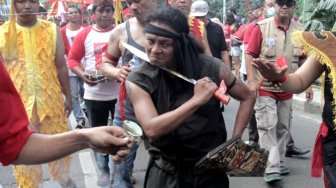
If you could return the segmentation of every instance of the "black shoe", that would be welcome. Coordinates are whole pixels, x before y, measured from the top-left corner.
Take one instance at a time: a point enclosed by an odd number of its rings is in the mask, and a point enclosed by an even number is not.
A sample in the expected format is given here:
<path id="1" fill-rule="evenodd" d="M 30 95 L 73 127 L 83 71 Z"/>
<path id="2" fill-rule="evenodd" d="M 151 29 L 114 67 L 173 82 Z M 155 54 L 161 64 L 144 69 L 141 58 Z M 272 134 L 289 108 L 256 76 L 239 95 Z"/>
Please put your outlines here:
<path id="1" fill-rule="evenodd" d="M 299 156 L 304 155 L 310 152 L 310 149 L 304 149 L 304 150 L 297 147 L 293 145 L 294 146 L 290 146 L 289 149 L 288 147 L 286 152 L 285 155 L 287 157 L 293 157 L 291 156 L 295 155 Z"/>

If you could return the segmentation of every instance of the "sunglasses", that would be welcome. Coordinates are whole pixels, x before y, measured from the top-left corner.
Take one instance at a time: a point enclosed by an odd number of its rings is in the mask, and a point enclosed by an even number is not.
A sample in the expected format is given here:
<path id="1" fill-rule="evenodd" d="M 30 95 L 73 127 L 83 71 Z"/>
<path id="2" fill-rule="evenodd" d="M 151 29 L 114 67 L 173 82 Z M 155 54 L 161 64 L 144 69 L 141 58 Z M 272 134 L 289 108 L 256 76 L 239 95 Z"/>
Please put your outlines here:
<path id="1" fill-rule="evenodd" d="M 279 2 L 274 2 L 277 4 L 281 7 L 284 7 L 282 6 L 286 5 L 286 7 L 291 7 L 296 5 L 297 4 L 293 1 L 283 1 Z"/>

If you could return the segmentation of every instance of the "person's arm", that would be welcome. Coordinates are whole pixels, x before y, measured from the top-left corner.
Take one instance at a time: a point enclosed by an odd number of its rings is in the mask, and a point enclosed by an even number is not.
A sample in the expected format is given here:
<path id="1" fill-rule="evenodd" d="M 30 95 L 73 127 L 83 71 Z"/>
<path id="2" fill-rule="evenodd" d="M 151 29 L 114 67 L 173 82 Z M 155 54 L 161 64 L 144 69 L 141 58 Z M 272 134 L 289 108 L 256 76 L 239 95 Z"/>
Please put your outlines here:
<path id="1" fill-rule="evenodd" d="M 281 83 L 281 87 L 284 91 L 297 94 L 302 92 L 306 89 L 324 72 L 324 68 L 313 55 L 310 55 L 304 64 L 294 73 L 287 75 L 288 66 L 279 67 L 276 63 L 266 62 L 262 60 L 254 60 L 252 64 L 254 68 L 258 69 L 259 72 L 266 78 L 271 81 L 276 81 L 287 76 L 287 77 L 283 83 Z"/>
<path id="2" fill-rule="evenodd" d="M 222 65 L 219 70 L 220 79 L 224 80 L 226 85 L 227 86 L 231 86 L 231 88 L 228 92 L 229 95 L 236 99 L 240 101 L 240 105 L 238 109 L 237 114 L 235 121 L 235 126 L 233 132 L 233 136 L 240 135 L 242 135 L 247 125 L 250 120 L 255 102 L 256 97 L 255 93 L 250 90 L 249 89 L 242 81 L 234 76 L 234 75 L 226 66 Z"/>
<path id="3" fill-rule="evenodd" d="M 120 58 L 122 53 L 124 50 L 124 48 L 121 43 L 121 39 L 122 37 L 125 33 L 126 29 L 125 24 L 121 24 L 112 31 L 109 41 L 108 46 L 105 57 L 103 57 L 103 61 L 102 70 L 103 75 L 111 79 L 116 79 L 121 81 L 125 80 L 128 74 L 131 70 L 129 66 L 123 66 L 119 68 L 117 67 L 119 58 Z"/>
<path id="4" fill-rule="evenodd" d="M 58 134 L 50 135 L 46 135 L 35 133 L 30 136 L 25 144 L 16 160 L 12 164 L 37 164 L 44 163 L 58 159 L 78 151 L 86 148 L 90 148 L 96 151 L 109 154 L 115 155 L 113 159 L 118 162 L 122 158 L 126 156 L 129 150 L 121 150 L 122 147 L 131 148 L 130 140 L 127 138 L 123 138 L 124 132 L 122 128 L 114 126 L 104 126 L 101 127 L 77 130 L 72 131 Z"/>
<path id="5" fill-rule="evenodd" d="M 90 31 L 89 28 L 87 28 L 78 33 L 73 42 L 72 46 L 69 53 L 68 59 L 68 63 L 69 67 L 73 73 L 74 72 L 77 75 L 87 84 L 92 86 L 97 84 L 97 81 L 93 81 L 89 79 L 90 75 L 84 71 L 84 69 L 81 64 L 81 61 L 85 55 L 85 41 L 86 37 Z"/>
<path id="6" fill-rule="evenodd" d="M 312 88 L 312 85 L 308 87 L 305 91 L 306 96 L 304 97 L 306 97 L 306 101 L 309 102 L 311 102 L 313 100 L 314 96 L 314 92 Z M 299 67 L 301 67 L 304 62 L 306 61 L 307 57 L 307 55 L 306 54 L 302 54 L 299 59 L 298 66 Z"/>
<path id="7" fill-rule="evenodd" d="M 255 81 L 254 73 L 253 69 L 252 64 L 254 58 L 251 54 L 247 54 L 246 52 L 245 56 L 246 66 L 247 80 L 247 84 L 250 90 L 254 92 L 258 91 L 257 90 L 257 87 Z"/>
<path id="8" fill-rule="evenodd" d="M 217 87 L 215 83 L 207 81 L 207 78 L 203 78 L 198 80 L 196 84 L 194 89 L 194 93 L 193 97 L 180 106 L 174 110 L 167 112 L 163 114 L 158 114 L 157 110 L 154 105 L 150 95 L 145 91 L 136 85 L 128 81 L 127 82 L 127 93 L 133 105 L 136 116 L 138 120 L 145 132 L 147 137 L 151 139 L 155 139 L 163 136 L 173 131 L 182 125 L 182 123 L 185 119 L 191 115 L 202 105 L 209 101 L 212 97 Z"/>
<path id="9" fill-rule="evenodd" d="M 65 112 L 66 116 L 69 116 L 71 112 L 72 108 L 71 98 L 71 94 L 69 80 L 67 65 L 66 65 L 64 57 L 64 45 L 59 31 L 57 31 L 57 35 L 55 60 L 57 71 L 58 77 L 62 90 L 63 93 L 65 97 L 65 103 L 64 101 L 65 108 Z"/>
<path id="10" fill-rule="evenodd" d="M 256 92 L 257 90 L 257 86 L 255 82 L 255 78 L 253 68 L 251 64 L 254 58 L 258 57 L 260 53 L 261 49 L 262 39 L 263 41 L 261 32 L 260 27 L 259 25 L 256 25 L 253 30 L 251 34 L 249 42 L 246 52 L 245 61 L 246 59 L 246 66 L 247 76 L 248 86 L 251 91 Z"/>
<path id="11" fill-rule="evenodd" d="M 281 88 L 287 91 L 294 93 L 301 93 L 314 83 L 315 80 L 324 72 L 324 68 L 322 64 L 319 63 L 317 59 L 313 56 L 309 56 L 308 58 L 302 66 L 293 74 L 288 75 L 287 79 L 283 84 L 282 82 Z"/>
<path id="12" fill-rule="evenodd" d="M 230 61 L 229 52 L 226 50 L 222 51 L 221 52 L 221 58 L 225 65 L 230 69 Z"/>
<path id="13" fill-rule="evenodd" d="M 218 31 L 219 33 L 219 37 L 221 37 L 217 40 L 221 40 L 221 58 L 222 60 L 226 65 L 229 69 L 229 70 L 231 69 L 231 65 L 230 60 L 228 47 L 227 47 L 224 35 L 223 29 L 220 27 Z"/>
<path id="14" fill-rule="evenodd" d="M 16 164 L 34 164 L 48 162 L 65 156 L 81 149 L 87 148 L 91 148 L 97 151 L 116 154 L 113 159 L 118 161 L 127 154 L 128 151 L 118 151 L 123 147 L 130 148 L 129 140 L 122 139 L 124 132 L 121 128 L 115 127 L 103 127 L 79 130 L 52 135 L 44 135 L 30 132 L 27 127 L 29 123 L 27 115 L 24 106 L 16 89 L 0 59 L 0 75 L 2 75 L 2 79 L 0 79 L 0 108 L 3 109 L 0 118 L 0 161 L 3 165 Z"/>

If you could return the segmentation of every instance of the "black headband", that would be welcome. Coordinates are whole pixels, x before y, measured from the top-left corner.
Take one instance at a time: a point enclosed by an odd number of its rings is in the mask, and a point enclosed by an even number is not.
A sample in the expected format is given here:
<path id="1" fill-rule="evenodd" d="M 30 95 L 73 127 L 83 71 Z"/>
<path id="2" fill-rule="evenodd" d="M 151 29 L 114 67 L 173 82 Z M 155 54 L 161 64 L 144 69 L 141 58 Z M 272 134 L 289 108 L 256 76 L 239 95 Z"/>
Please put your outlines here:
<path id="1" fill-rule="evenodd" d="M 151 24 L 147 24 L 144 29 L 144 32 L 147 33 L 148 33 L 161 36 L 163 37 L 172 38 L 176 39 L 180 37 L 180 35 L 159 27 L 155 26 Z"/>

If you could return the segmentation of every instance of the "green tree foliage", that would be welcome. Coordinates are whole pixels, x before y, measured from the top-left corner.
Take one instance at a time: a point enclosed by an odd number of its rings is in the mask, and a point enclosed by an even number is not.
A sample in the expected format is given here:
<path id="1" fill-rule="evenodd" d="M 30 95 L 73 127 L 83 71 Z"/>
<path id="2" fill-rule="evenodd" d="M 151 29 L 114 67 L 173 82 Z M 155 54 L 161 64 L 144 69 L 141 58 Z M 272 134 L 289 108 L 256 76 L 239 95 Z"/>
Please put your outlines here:
<path id="1" fill-rule="evenodd" d="M 299 16 L 301 21 L 305 26 L 306 30 L 315 30 L 315 31 L 336 29 L 336 0 L 297 0 L 297 7 L 295 15 Z M 246 18 L 248 13 L 248 9 L 246 5 L 246 0 L 226 0 L 226 12 L 230 7 L 234 7 L 237 11 L 238 15 L 242 16 L 242 18 Z M 222 20 L 223 18 L 223 0 L 206 0 L 210 6 L 210 10 L 209 17 L 216 17 Z M 256 8 L 260 4 L 260 0 L 249 0 L 249 3 L 252 9 Z"/>
<path id="2" fill-rule="evenodd" d="M 227 13 L 228 9 L 232 7 L 236 9 L 238 16 L 239 14 L 242 18 L 246 18 L 248 14 L 248 9 L 245 0 L 226 0 L 226 11 Z M 222 20 L 223 18 L 223 0 L 206 0 L 209 5 L 210 9 L 209 17 L 216 17 Z M 260 5 L 260 0 L 249 0 L 249 3 L 252 9 L 253 9 L 258 6 L 259 3 Z"/>

